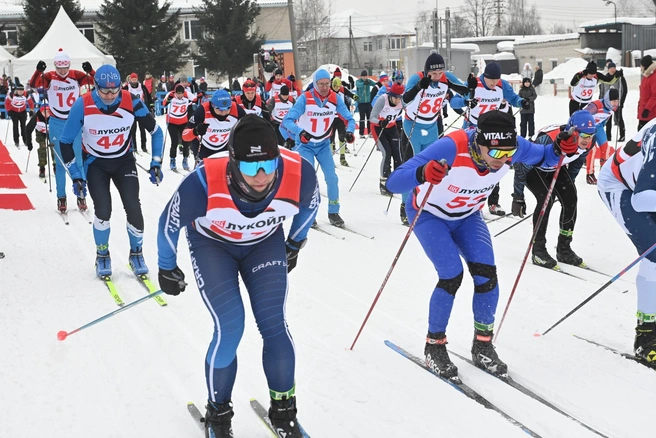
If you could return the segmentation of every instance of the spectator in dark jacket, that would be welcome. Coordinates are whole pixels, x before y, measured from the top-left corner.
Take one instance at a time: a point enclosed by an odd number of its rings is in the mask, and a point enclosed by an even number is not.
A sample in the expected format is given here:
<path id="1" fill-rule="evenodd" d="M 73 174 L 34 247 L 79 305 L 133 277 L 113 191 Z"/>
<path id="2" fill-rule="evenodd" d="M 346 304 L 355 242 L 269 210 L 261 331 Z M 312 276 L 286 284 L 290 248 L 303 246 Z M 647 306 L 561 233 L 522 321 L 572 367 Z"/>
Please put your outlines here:
<path id="1" fill-rule="evenodd" d="M 538 64 L 535 67 L 535 71 L 533 80 L 532 84 L 534 88 L 540 86 L 543 81 L 543 71 Z"/>
<path id="2" fill-rule="evenodd" d="M 640 60 L 641 67 L 641 71 L 644 77 L 640 85 L 640 95 L 638 105 L 638 120 L 639 118 L 638 131 L 648 122 L 656 117 L 656 75 L 653 74 L 656 69 L 656 65 L 650 55 L 646 55 Z"/>
<path id="3" fill-rule="evenodd" d="M 618 78 L 618 79 L 612 86 L 602 82 L 599 86 L 600 94 L 598 99 L 602 99 L 610 88 L 615 88 L 619 91 L 620 103 L 618 107 L 614 112 L 614 117 L 608 119 L 606 126 L 607 139 L 610 141 L 612 138 L 612 130 L 613 118 L 619 130 L 619 136 L 616 141 L 625 141 L 625 125 L 622 113 L 623 106 L 628 92 L 628 88 L 622 69 L 617 69 L 615 64 L 610 59 L 606 66 L 608 70 L 608 74 Z"/>
<path id="4" fill-rule="evenodd" d="M 525 138 L 531 137 L 532 138 L 535 132 L 534 116 L 535 110 L 534 100 L 538 97 L 535 89 L 531 82 L 531 78 L 525 77 L 520 88 L 518 95 L 525 100 L 529 102 L 529 106 L 528 109 L 521 109 L 520 114 L 520 135 Z M 528 137 L 526 137 L 527 131 L 528 126 Z"/>
<path id="5" fill-rule="evenodd" d="M 201 77 L 199 81 L 200 81 L 199 86 L 198 84 L 199 92 L 205 93 L 203 94 L 207 93 L 208 85 L 205 79 L 205 77 Z"/>

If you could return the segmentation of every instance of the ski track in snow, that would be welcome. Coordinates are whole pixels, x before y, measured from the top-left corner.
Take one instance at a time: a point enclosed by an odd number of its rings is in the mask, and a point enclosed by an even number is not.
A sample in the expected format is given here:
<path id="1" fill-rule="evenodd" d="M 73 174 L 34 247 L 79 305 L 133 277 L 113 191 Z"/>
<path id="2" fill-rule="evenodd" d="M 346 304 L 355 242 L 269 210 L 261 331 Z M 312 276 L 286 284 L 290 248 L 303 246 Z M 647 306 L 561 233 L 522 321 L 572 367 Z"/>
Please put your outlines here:
<path id="1" fill-rule="evenodd" d="M 59 342 L 55 333 L 73 329 L 117 308 L 105 287 L 94 275 L 94 246 L 91 226 L 78 214 L 70 214 L 68 227 L 55 215 L 55 197 L 39 179 L 35 158 L 22 178 L 36 210 L 25 212 L 0 210 L 0 249 L 7 257 L 0 261 L 0 324 L 3 358 L 0 368 L 0 437 L 199 437 L 184 405 L 193 400 L 202 411 L 205 404 L 204 358 L 212 333 L 212 321 L 196 289 L 185 239 L 180 238 L 178 262 L 191 286 L 178 297 L 167 297 L 167 308 L 149 301 Z M 504 437 L 526 437 L 519 428 L 465 397 L 384 346 L 385 338 L 420 356 L 423 352 L 429 298 L 438 278 L 416 239 L 412 236 L 353 352 L 350 346 L 407 230 L 398 219 L 400 198 L 394 198 L 388 217 L 383 214 L 389 199 L 377 193 L 380 154 L 375 152 L 351 194 L 348 190 L 367 155 L 347 156 L 352 172 L 339 172 L 343 218 L 348 226 L 376 237 L 371 240 L 344 231 L 345 241 L 312 231 L 291 277 L 286 311 L 297 354 L 296 373 L 299 419 L 312 437 Z M 531 266 L 529 261 L 497 342 L 497 349 L 515 379 L 572 415 L 610 437 L 641 436 L 645 418 L 651 417 L 656 383 L 654 372 L 573 337 L 573 333 L 631 352 L 636 298 L 634 269 L 545 337 L 536 337 L 610 279 L 598 274 L 570 267 L 565 270 L 589 280 L 585 281 Z M 592 267 L 613 276 L 638 255 L 600 200 L 594 186 L 585 185 L 585 168 L 577 179 L 580 208 L 572 247 Z M 463 381 L 543 437 L 594 437 L 593 433 L 456 358 Z M 261 364 L 261 340 L 247 302 L 246 329 L 238 352 L 239 368 L 233 398 L 235 405 L 234 430 L 237 437 L 268 437 L 268 433 L 248 406 L 252 396 L 266 403 L 268 390 Z M 141 199 L 146 223 L 144 253 L 154 281 L 157 273 L 156 231 L 159 214 L 182 177 L 164 167 L 165 179 L 159 187 L 150 184 L 141 169 Z M 530 220 L 493 239 L 501 289 L 497 324 L 506 303 L 530 237 Z M 110 246 L 116 287 L 126 304 L 144 296 L 145 291 L 126 267 L 129 249 L 124 212 L 115 188 Z M 467 271 L 457 296 L 448 331 L 450 349 L 468 356 L 473 333 L 471 307 L 472 281 Z M 567 121 L 567 97 L 540 96 L 536 102 L 536 127 Z M 628 140 L 635 132 L 638 90 L 630 90 L 624 109 Z M 560 207 L 556 204 L 549 220 L 548 247 L 554 257 Z M 501 205 L 510 211 L 513 174 L 501 181 Z M 24 169 L 28 150 L 8 148 L 19 168 Z M 513 223 L 515 219 L 507 218 L 488 224 L 492 235 Z M 322 199 L 320 219 L 327 220 L 327 201 Z M 528 212 L 532 212 L 536 202 L 527 189 Z M 150 159 L 142 154 L 136 159 L 146 167 Z M 319 170 L 321 190 L 327 190 Z M 68 182 L 69 202 L 75 202 Z M 0 133 L 10 122 L 2 120 Z M 452 111 L 445 124 L 454 122 Z"/>

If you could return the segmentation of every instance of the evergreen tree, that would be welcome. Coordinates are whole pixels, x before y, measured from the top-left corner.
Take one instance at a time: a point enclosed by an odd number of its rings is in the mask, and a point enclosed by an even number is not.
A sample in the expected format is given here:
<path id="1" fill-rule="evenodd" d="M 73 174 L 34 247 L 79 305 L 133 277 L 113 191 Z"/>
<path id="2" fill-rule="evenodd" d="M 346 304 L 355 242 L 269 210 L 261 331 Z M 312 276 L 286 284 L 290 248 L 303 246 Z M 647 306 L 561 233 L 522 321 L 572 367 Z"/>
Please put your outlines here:
<path id="1" fill-rule="evenodd" d="M 138 73 L 141 79 L 146 71 L 150 71 L 156 78 L 165 71 L 177 71 L 188 62 L 181 55 L 188 49 L 187 44 L 182 42 L 179 35 L 179 23 L 180 9 L 168 15 L 171 3 L 167 1 L 160 7 L 157 0 L 104 0 L 98 13 L 98 39 L 104 50 L 115 58 L 117 68 L 123 77 L 133 72 Z"/>
<path id="2" fill-rule="evenodd" d="M 200 8 L 194 10 L 202 30 L 196 41 L 199 54 L 196 62 L 203 68 L 219 76 L 228 76 L 230 83 L 233 78 L 240 76 L 245 70 L 253 64 L 253 54 L 257 53 L 265 40 L 265 36 L 259 34 L 257 27 L 251 34 L 250 30 L 260 12 L 260 8 L 255 1 L 247 0 L 205 0 Z"/>
<path id="3" fill-rule="evenodd" d="M 74 24 L 82 18 L 84 11 L 77 0 L 23 0 L 23 6 L 25 17 L 25 24 L 20 27 L 19 32 L 19 39 L 17 52 L 17 56 L 22 56 L 32 50 L 44 36 L 50 27 L 62 6 Z"/>

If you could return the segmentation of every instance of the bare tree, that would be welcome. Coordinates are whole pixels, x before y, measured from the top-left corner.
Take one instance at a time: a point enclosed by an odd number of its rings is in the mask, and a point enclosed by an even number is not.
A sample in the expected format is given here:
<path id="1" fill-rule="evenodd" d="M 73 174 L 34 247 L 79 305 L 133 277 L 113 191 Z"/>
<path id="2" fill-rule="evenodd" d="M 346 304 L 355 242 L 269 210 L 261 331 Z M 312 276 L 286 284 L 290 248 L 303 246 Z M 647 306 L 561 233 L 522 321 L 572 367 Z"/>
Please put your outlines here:
<path id="1" fill-rule="evenodd" d="M 645 1 L 637 0 L 616 0 L 617 14 L 618 16 L 627 17 L 637 17 L 645 15 L 646 10 L 644 9 L 651 8 L 653 12 L 654 3 L 651 1 L 643 0 Z"/>
<path id="2" fill-rule="evenodd" d="M 468 22 L 466 18 L 462 16 L 454 13 L 451 17 L 451 38 L 461 38 L 470 37 L 474 36 L 474 33 Z"/>
<path id="3" fill-rule="evenodd" d="M 495 15 L 494 0 L 465 0 L 463 8 L 463 17 L 468 23 L 476 37 L 483 36 L 487 36 L 492 33 L 497 21 Z"/>
<path id="4" fill-rule="evenodd" d="M 425 10 L 417 13 L 415 20 L 415 27 L 417 31 L 417 45 L 421 45 L 423 42 L 433 41 L 433 11 Z M 420 6 L 421 4 L 424 2 L 420 2 Z"/>
<path id="5" fill-rule="evenodd" d="M 548 28 L 547 33 L 552 34 L 558 34 L 573 33 L 573 32 L 576 27 L 573 23 L 568 26 L 562 23 L 551 23 L 551 26 Z"/>
<path id="6" fill-rule="evenodd" d="M 542 29 L 538 13 L 535 4 L 528 6 L 525 0 L 508 0 L 506 11 L 504 32 L 508 35 L 537 35 L 542 33 Z"/>
<path id="7" fill-rule="evenodd" d="M 305 50 L 302 54 L 301 59 L 301 65 L 304 65 L 308 71 L 313 71 L 327 59 L 333 59 L 337 44 L 330 44 L 330 38 L 334 31 L 331 25 L 331 21 L 332 1 L 328 2 L 324 0 L 302 0 L 297 8 L 296 17 L 297 32 L 299 41 L 305 46 Z"/>

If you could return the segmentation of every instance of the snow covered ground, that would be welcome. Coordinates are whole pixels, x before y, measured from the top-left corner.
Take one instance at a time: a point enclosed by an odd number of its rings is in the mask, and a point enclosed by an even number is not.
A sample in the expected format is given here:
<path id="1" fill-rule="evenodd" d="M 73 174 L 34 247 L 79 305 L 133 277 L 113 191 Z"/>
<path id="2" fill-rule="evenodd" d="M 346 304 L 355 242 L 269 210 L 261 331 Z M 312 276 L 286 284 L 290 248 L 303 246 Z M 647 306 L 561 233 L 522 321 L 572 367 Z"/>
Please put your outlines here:
<path id="1" fill-rule="evenodd" d="M 166 297 L 168 308 L 149 301 L 60 342 L 55 338 L 58 330 L 71 330 L 117 308 L 102 283 L 93 277 L 94 246 L 90 225 L 72 208 L 69 226 L 64 225 L 55 210 L 55 196 L 37 177 L 36 156 L 32 154 L 29 171 L 22 177 L 36 210 L 24 212 L 0 210 L 0 250 L 7 254 L 0 262 L 0 389 L 0 437 L 201 437 L 184 406 L 190 400 L 203 407 L 207 396 L 204 381 L 204 359 L 213 325 L 194 284 L 179 297 Z M 345 241 L 312 231 L 291 279 L 287 308 L 289 325 L 296 344 L 299 418 L 313 437 L 523 437 L 527 435 L 499 415 L 480 406 L 383 345 L 386 338 L 419 355 L 423 352 L 429 297 L 438 278 L 415 238 L 411 238 L 354 351 L 348 350 L 407 230 L 398 219 L 399 198 L 393 201 L 390 215 L 383 215 L 388 199 L 377 194 L 379 154 L 375 152 L 352 192 L 347 192 L 372 145 L 371 140 L 357 157 L 347 156 L 352 168 L 339 168 L 343 218 L 349 226 L 376 237 L 372 240 L 334 229 Z M 608 277 L 570 267 L 565 269 L 588 280 L 582 280 L 527 265 L 496 346 L 514 378 L 611 438 L 641 437 L 652 414 L 656 380 L 652 371 L 574 338 L 572 333 L 591 338 L 625 351 L 632 349 L 635 307 L 635 270 L 627 274 L 547 336 L 538 338 L 533 334 L 542 332 L 607 281 Z M 614 275 L 638 256 L 631 244 L 603 206 L 593 186 L 586 185 L 583 175 L 578 178 L 579 212 L 573 247 L 592 268 Z M 594 437 L 593 433 L 455 358 L 463 380 L 543 437 Z M 268 391 L 261 365 L 261 341 L 251 315 L 239 351 L 240 364 L 234 394 L 235 409 L 234 428 L 237 437 L 269 437 L 247 404 L 252 396 L 267 403 Z M 494 240 L 501 290 L 498 317 L 505 305 L 530 238 L 529 220 Z M 165 169 L 164 183 L 155 188 L 141 172 L 141 199 L 146 220 L 145 257 L 156 279 L 156 223 L 165 203 L 182 177 Z M 145 295 L 126 267 L 129 248 L 122 206 L 115 195 L 111 250 L 117 287 L 127 303 Z M 472 282 L 468 272 L 458 294 L 449 327 L 450 348 L 467 356 L 473 335 L 471 306 Z M 540 97 L 537 101 L 537 127 L 567 120 L 567 97 Z M 631 89 L 625 110 L 628 138 L 635 132 L 638 91 Z M 555 205 L 549 225 L 548 246 L 555 256 L 559 208 Z M 179 265 L 191 280 L 193 275 L 185 243 L 180 243 Z M 502 181 L 502 206 L 510 209 L 511 174 Z M 24 170 L 28 150 L 9 147 L 12 158 Z M 488 225 L 493 234 L 512 224 L 516 219 L 506 218 Z M 327 202 L 322 202 L 319 220 L 327 220 Z M 536 203 L 527 191 L 529 210 Z M 5 132 L 7 121 L 1 121 L 0 134 Z"/>

